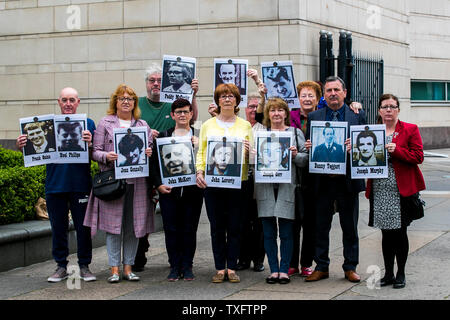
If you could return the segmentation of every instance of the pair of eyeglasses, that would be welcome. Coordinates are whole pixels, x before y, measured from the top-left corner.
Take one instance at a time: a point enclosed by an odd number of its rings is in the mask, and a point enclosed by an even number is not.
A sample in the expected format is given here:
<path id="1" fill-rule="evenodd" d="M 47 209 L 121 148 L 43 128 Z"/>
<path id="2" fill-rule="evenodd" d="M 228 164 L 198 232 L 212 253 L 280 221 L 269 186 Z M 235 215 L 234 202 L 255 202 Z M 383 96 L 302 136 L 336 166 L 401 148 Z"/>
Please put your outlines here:
<path id="1" fill-rule="evenodd" d="M 219 99 L 223 100 L 230 99 L 230 100 L 235 99 L 235 96 L 233 95 L 222 95 L 224 96 L 220 96 Z"/>
<path id="2" fill-rule="evenodd" d="M 190 111 L 186 110 L 178 110 L 180 111 L 175 111 L 174 114 L 179 115 L 186 115 L 190 113 Z"/>
<path id="3" fill-rule="evenodd" d="M 386 109 L 390 108 L 392 110 L 398 109 L 400 107 L 393 105 L 383 105 L 385 106 L 380 106 L 380 109 Z"/>
<path id="4" fill-rule="evenodd" d="M 127 101 L 128 102 L 134 102 L 134 98 L 128 97 L 118 97 L 118 101 L 123 102 Z"/>
<path id="5" fill-rule="evenodd" d="M 178 71 L 174 70 L 176 71 L 172 70 L 170 70 L 169 69 L 168 74 L 181 74 L 182 72 L 183 71 Z"/>
<path id="6" fill-rule="evenodd" d="M 158 82 L 161 83 L 161 78 L 155 79 L 151 78 L 146 80 L 149 82 L 152 83 Z"/>

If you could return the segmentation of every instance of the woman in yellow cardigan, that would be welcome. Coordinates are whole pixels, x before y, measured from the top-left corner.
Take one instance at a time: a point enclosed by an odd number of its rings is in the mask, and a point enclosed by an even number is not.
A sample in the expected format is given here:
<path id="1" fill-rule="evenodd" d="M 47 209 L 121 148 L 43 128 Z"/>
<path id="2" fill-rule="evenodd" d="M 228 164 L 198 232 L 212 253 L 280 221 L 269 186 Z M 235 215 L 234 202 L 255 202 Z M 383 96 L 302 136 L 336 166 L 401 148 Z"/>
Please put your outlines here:
<path id="1" fill-rule="evenodd" d="M 250 145 L 253 145 L 252 127 L 249 122 L 237 116 L 239 110 L 238 106 L 241 100 L 239 89 L 233 84 L 220 84 L 214 92 L 214 99 L 218 109 L 218 115 L 206 121 L 201 127 L 199 141 L 199 146 L 196 163 L 197 169 L 197 185 L 201 188 L 205 188 L 204 197 L 208 218 L 210 222 L 212 246 L 215 264 L 216 272 L 212 279 L 212 283 L 220 283 L 227 279 L 231 282 L 240 282 L 240 277 L 235 273 L 240 247 L 240 231 L 242 223 L 242 205 L 248 181 L 248 157 Z M 236 189 L 213 187 L 208 187 L 205 178 L 207 139 L 210 136 L 238 137 L 243 139 L 244 161 L 241 177 L 241 189 Z M 220 165 L 217 170 L 221 170 Z"/>

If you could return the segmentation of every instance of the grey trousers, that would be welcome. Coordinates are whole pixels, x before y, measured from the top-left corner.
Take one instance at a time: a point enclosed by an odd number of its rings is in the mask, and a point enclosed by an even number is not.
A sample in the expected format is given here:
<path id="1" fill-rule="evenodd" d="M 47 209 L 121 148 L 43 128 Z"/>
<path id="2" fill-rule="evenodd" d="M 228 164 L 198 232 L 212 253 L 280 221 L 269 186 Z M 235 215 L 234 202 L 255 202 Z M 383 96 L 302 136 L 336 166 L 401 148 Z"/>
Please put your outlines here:
<path id="1" fill-rule="evenodd" d="M 134 265 L 135 258 L 139 241 L 134 232 L 133 204 L 134 188 L 134 184 L 127 184 L 126 192 L 124 196 L 124 203 L 121 234 L 116 234 L 106 233 L 106 243 L 109 265 L 111 266 L 120 266 L 122 246 L 123 248 L 123 265 Z"/>

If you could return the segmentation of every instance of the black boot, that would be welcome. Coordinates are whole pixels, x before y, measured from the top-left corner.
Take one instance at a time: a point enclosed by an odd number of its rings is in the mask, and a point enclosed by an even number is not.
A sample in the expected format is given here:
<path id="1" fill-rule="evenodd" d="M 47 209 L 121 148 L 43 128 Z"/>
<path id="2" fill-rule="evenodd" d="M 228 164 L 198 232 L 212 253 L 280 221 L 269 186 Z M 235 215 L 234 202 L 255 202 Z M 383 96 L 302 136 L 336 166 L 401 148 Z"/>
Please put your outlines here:
<path id="1" fill-rule="evenodd" d="M 397 272 L 397 274 L 395 280 L 393 284 L 393 288 L 398 289 L 404 288 L 406 284 L 406 280 L 405 275 L 406 274 Z"/>

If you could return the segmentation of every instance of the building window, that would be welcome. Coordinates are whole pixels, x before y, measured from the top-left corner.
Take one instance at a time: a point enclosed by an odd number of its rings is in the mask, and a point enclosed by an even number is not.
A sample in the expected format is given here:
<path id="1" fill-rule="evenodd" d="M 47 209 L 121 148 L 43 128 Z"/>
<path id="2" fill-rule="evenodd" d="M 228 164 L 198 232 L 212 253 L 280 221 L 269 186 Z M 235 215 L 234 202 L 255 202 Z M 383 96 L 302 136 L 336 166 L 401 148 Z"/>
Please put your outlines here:
<path id="1" fill-rule="evenodd" d="M 450 91 L 450 82 L 438 81 L 431 81 L 413 80 L 411 83 L 411 102 L 418 102 L 420 101 L 425 102 L 450 102 L 450 97 L 449 95 Z"/>

